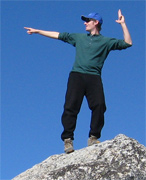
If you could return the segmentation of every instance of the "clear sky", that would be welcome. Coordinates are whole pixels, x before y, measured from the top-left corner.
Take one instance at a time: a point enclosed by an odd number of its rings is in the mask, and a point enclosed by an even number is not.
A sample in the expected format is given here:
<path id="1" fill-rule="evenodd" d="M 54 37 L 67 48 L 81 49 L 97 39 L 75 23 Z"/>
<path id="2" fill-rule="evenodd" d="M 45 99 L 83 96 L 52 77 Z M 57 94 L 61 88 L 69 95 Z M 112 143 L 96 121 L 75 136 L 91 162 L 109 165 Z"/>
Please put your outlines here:
<path id="1" fill-rule="evenodd" d="M 146 145 L 145 136 L 145 68 L 145 1 L 23 1 L 2 1 L 1 4 L 1 64 L 2 82 L 1 89 L 2 95 L 1 100 L 2 104 L 1 125 L 1 179 L 11 179 L 24 171 L 41 162 L 52 155 L 64 153 L 63 141 L 59 138 L 63 129 L 61 123 L 61 117 L 63 110 L 64 101 L 68 76 L 75 58 L 75 49 L 70 45 L 61 41 L 47 38 L 39 35 L 28 35 L 23 27 L 26 26 L 46 30 L 62 32 L 73 32 L 86 33 L 84 24 L 80 17 L 82 15 L 86 15 L 92 12 L 99 12 L 102 16 L 104 21 L 103 24 L 101 34 L 108 37 L 123 39 L 123 33 L 120 25 L 116 23 L 118 9 L 121 9 L 132 37 L 133 41 L 133 47 L 120 51 L 112 51 L 109 55 L 105 63 L 102 73 L 107 109 L 105 116 L 105 125 L 102 131 L 101 141 L 113 139 L 117 134 L 124 134 L 129 137 L 136 139 L 140 143 Z M 78 116 L 77 126 L 75 132 L 74 148 L 77 150 L 87 146 L 87 142 L 90 122 L 90 112 L 85 98 L 81 110 Z"/>

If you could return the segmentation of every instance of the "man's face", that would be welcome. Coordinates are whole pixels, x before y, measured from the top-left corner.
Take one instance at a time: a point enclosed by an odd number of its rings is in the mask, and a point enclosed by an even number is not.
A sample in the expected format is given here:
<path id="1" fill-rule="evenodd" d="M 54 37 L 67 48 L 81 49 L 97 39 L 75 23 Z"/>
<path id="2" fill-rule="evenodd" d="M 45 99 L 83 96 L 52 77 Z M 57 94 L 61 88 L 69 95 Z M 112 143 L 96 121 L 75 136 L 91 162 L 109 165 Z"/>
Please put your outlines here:
<path id="1" fill-rule="evenodd" d="M 98 22 L 97 20 L 90 19 L 92 20 L 89 19 L 89 21 L 84 22 L 86 29 L 86 31 L 90 32 L 95 29 L 96 29 L 96 24 L 97 26 Z"/>

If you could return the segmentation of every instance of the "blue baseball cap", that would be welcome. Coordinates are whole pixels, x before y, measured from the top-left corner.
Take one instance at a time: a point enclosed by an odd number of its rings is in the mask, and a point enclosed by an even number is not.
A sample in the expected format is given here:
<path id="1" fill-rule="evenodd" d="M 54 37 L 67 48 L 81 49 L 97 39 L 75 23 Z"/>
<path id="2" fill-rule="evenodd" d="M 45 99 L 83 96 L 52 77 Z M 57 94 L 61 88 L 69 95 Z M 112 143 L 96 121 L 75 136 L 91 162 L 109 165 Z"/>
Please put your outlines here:
<path id="1" fill-rule="evenodd" d="M 99 21 L 100 24 L 104 23 L 103 22 L 103 20 L 99 13 L 92 12 L 94 13 L 91 13 L 86 16 L 83 16 L 82 14 L 81 19 L 84 21 L 89 21 L 90 19 L 94 19 Z"/>

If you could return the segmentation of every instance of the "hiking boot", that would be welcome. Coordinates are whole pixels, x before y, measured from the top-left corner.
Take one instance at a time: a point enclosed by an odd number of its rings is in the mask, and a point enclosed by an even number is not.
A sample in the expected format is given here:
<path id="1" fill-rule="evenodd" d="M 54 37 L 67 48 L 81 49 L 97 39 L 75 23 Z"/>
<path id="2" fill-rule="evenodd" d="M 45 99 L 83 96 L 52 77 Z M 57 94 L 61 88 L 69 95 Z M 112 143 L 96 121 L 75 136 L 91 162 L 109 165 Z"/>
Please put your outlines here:
<path id="1" fill-rule="evenodd" d="M 69 154 L 70 153 L 74 151 L 73 146 L 73 140 L 72 142 L 71 138 L 67 138 L 69 139 L 64 139 L 64 149 L 65 153 Z"/>
<path id="2" fill-rule="evenodd" d="M 88 142 L 88 146 L 89 146 L 100 143 L 101 142 L 97 140 L 97 137 L 91 135 L 91 137 L 89 137 Z"/>

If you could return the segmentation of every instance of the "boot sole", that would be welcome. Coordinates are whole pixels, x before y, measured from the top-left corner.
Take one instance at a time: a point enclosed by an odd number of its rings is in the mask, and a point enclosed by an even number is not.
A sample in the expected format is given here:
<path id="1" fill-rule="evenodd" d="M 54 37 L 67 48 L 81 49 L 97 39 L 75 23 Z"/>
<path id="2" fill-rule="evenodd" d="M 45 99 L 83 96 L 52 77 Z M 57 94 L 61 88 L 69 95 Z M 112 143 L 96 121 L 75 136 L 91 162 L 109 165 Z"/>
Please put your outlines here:
<path id="1" fill-rule="evenodd" d="M 74 149 L 70 148 L 68 149 L 66 149 L 65 152 L 67 154 L 74 152 Z"/>

